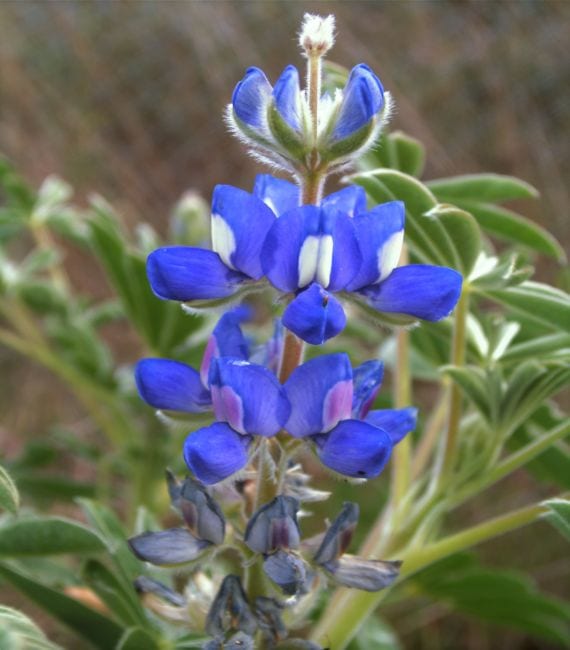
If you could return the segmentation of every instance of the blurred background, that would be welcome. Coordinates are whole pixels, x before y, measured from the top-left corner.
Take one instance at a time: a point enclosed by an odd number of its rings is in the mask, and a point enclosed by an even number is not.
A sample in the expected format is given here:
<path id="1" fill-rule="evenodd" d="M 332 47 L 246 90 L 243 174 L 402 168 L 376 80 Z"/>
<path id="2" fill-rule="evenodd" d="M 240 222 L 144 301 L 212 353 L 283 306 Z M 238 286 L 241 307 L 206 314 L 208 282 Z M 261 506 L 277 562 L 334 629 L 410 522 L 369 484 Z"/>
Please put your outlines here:
<path id="1" fill-rule="evenodd" d="M 348 67 L 363 61 L 371 65 L 394 96 L 397 109 L 391 125 L 421 140 L 429 151 L 425 178 L 484 171 L 516 175 L 539 188 L 541 201 L 518 206 L 522 212 L 548 228 L 563 244 L 568 245 L 568 189 L 564 172 L 570 167 L 570 151 L 566 138 L 570 124 L 570 68 L 567 60 L 570 2 L 514 1 L 271 2 L 86 0 L 82 1 L 0 1 L 0 150 L 34 186 L 51 173 L 70 181 L 81 205 L 93 191 L 103 195 L 123 213 L 129 225 L 148 220 L 164 235 L 170 210 L 185 190 L 195 189 L 208 199 L 216 182 L 249 188 L 260 168 L 225 130 L 221 115 L 234 86 L 249 65 L 259 65 L 273 81 L 288 62 L 302 65 L 295 37 L 304 11 L 336 14 L 338 39 L 330 59 Z M 29 438 L 68 417 L 80 417 L 81 412 L 45 372 L 0 349 L 0 440 L 6 454 L 19 446 L 18 437 Z M 445 612 L 439 605 L 416 614 L 395 609 L 393 619 L 407 648 L 548 648 L 547 644 Z M 540 526 L 499 541 L 483 551 L 486 562 L 530 569 L 541 588 L 563 596 L 569 568 L 560 548 L 538 543 Z M 100 275 L 76 254 L 67 261 L 74 285 L 96 296 L 107 292 Z M 525 490 L 536 491 L 530 479 L 517 475 L 511 487 L 525 503 Z M 119 350 L 125 361 L 137 359 L 138 348 L 124 344 Z M 538 273 L 552 281 L 558 270 L 546 264 Z M 523 558 L 512 547 L 528 551 Z"/>

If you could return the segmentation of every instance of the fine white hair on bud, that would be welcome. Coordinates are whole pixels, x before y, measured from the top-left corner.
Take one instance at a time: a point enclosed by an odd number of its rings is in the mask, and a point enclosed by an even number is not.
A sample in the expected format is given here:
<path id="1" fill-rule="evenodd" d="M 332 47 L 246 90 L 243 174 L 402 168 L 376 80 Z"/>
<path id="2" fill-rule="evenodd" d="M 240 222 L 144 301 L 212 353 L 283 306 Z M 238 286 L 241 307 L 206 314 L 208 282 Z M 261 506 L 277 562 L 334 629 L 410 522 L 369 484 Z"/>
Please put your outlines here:
<path id="1" fill-rule="evenodd" d="M 326 17 L 305 13 L 299 36 L 299 43 L 301 48 L 305 53 L 307 57 L 314 56 L 322 57 L 333 47 L 334 43 L 335 18 L 333 14 Z"/>

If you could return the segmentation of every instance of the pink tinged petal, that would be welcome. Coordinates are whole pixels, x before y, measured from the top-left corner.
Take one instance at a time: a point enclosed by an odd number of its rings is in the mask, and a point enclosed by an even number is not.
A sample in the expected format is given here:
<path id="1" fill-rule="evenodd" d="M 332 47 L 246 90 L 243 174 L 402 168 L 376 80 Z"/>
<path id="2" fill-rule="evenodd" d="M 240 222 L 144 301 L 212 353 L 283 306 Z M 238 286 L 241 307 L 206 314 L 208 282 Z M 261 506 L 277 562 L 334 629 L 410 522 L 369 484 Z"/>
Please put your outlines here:
<path id="1" fill-rule="evenodd" d="M 213 397 L 214 409 L 217 415 L 228 422 L 239 432 L 253 435 L 272 436 L 279 432 L 289 417 L 290 407 L 283 388 L 273 373 L 265 367 L 238 359 L 227 357 L 221 357 L 212 361 L 209 379 Z"/>
<path id="2" fill-rule="evenodd" d="M 329 390 L 325 398 L 323 408 L 323 427 L 322 432 L 324 433 L 329 431 L 337 425 L 339 421 L 351 418 L 353 394 L 353 384 L 352 380 L 347 380 L 339 382 Z"/>
<path id="3" fill-rule="evenodd" d="M 236 432 L 243 434 L 247 433 L 244 428 L 243 405 L 241 398 L 229 386 L 220 386 L 212 385 L 211 388 L 212 401 L 215 415 L 217 420 L 228 423 Z"/>
<path id="4" fill-rule="evenodd" d="M 203 385 L 207 388 L 209 387 L 208 380 L 209 372 L 211 361 L 213 357 L 218 355 L 217 346 L 215 338 L 211 336 L 208 341 L 205 348 L 200 368 L 200 377 Z"/>
<path id="5" fill-rule="evenodd" d="M 352 370 L 348 356 L 342 352 L 315 358 L 305 363 L 294 370 L 284 387 L 291 406 L 291 414 L 286 424 L 287 431 L 296 438 L 323 433 L 336 425 L 339 417 L 350 417 L 352 398 Z"/>

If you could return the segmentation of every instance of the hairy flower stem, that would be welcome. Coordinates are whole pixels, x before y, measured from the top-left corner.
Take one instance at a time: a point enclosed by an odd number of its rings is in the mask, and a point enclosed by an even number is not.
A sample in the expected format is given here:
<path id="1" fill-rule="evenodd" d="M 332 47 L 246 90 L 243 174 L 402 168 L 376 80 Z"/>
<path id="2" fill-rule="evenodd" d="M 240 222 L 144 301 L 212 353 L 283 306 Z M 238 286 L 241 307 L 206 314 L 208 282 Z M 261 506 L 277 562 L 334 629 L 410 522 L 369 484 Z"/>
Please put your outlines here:
<path id="1" fill-rule="evenodd" d="M 286 330 L 285 332 L 284 345 L 280 362 L 278 377 L 281 383 L 284 383 L 289 377 L 295 368 L 302 363 L 304 352 L 304 342 L 296 336 L 293 332 Z"/>
<path id="2" fill-rule="evenodd" d="M 536 504 L 506 514 L 442 539 L 434 543 L 418 549 L 412 549 L 399 553 L 400 558 L 404 561 L 400 577 L 397 583 L 441 559 L 536 521 L 548 508 L 540 504 Z M 325 640 L 328 645 L 336 650 L 343 650 L 357 633 L 362 624 L 391 590 L 373 593 L 341 589 L 335 594 L 312 633 L 312 640 L 319 643 Z"/>
<path id="3" fill-rule="evenodd" d="M 307 74 L 307 84 L 311 117 L 311 121 L 313 140 L 313 147 L 316 147 L 317 136 L 318 132 L 318 110 L 321 91 L 321 69 L 322 53 L 317 51 L 308 55 Z"/>

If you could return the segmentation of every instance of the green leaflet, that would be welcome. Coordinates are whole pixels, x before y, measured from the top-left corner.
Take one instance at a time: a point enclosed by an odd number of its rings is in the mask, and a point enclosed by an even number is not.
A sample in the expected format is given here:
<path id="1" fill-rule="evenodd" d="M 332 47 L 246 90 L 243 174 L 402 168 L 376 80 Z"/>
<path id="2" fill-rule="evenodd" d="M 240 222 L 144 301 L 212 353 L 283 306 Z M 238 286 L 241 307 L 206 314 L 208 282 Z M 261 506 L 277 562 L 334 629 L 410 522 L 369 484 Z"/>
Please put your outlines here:
<path id="1" fill-rule="evenodd" d="M 406 207 L 406 237 L 412 253 L 420 262 L 456 268 L 466 276 L 472 269 L 481 249 L 480 232 L 476 221 L 469 213 L 451 205 L 438 204 L 435 197 L 424 184 L 411 176 L 398 171 L 387 169 L 379 169 L 352 175 L 345 180 L 363 186 L 375 203 L 380 203 L 392 200 L 402 200 Z"/>
<path id="2" fill-rule="evenodd" d="M 15 515 L 19 507 L 19 494 L 14 482 L 6 470 L 0 465 L 0 508 L 4 509 Z"/>
<path id="3" fill-rule="evenodd" d="M 371 616 L 364 624 L 356 636 L 348 646 L 347 650 L 398 650 L 402 647 L 395 633 L 387 623 L 375 616 Z"/>
<path id="4" fill-rule="evenodd" d="M 428 181 L 426 184 L 439 200 L 453 202 L 460 200 L 474 200 L 480 202 L 499 202 L 517 199 L 537 198 L 538 192 L 533 186 L 515 177 L 491 173 L 484 173 L 480 174 L 470 174 Z"/>
<path id="5" fill-rule="evenodd" d="M 0 648 L 4 648 L 8 650 L 12 648 L 20 648 L 23 650 L 62 650 L 61 647 L 49 641 L 39 627 L 23 613 L 9 607 L 0 605 Z"/>
<path id="6" fill-rule="evenodd" d="M 550 512 L 545 515 L 545 519 L 558 529 L 561 534 L 570 541 L 570 500 L 557 498 L 545 501 L 544 504 L 550 508 Z"/>
<path id="7" fill-rule="evenodd" d="M 104 267 L 108 277 L 120 299 L 126 314 L 152 351 L 166 356 L 178 345 L 201 326 L 201 318 L 188 318 L 183 312 L 178 304 L 168 301 L 161 301 L 151 291 L 146 274 L 145 255 L 128 244 L 119 226 L 119 219 L 102 199 L 97 199 L 93 205 L 93 213 L 89 221 L 90 240 L 94 251 Z"/>
<path id="8" fill-rule="evenodd" d="M 457 610 L 491 623 L 515 628 L 566 647 L 570 646 L 570 607 L 567 603 L 540 593 L 530 579 L 518 572 L 498 569 L 487 569 L 478 564 L 474 557 L 469 555 L 456 555 L 442 561 L 417 574 L 414 578 L 414 585 L 427 595 L 446 602 Z"/>
<path id="9" fill-rule="evenodd" d="M 84 605 L 78 601 L 63 594 L 59 591 L 46 586 L 4 563 L 0 563 L 0 576 L 24 594 L 37 605 L 66 625 L 96 648 L 103 650 L 110 650 L 114 648 L 123 634 L 123 629 L 115 622 Z"/>
<path id="10" fill-rule="evenodd" d="M 99 536 L 87 527 L 67 519 L 55 517 L 37 517 L 22 519 L 6 524 L 0 528 L 0 557 L 21 557 L 39 555 L 56 555 L 69 553 L 88 554 L 97 553 L 105 550 L 105 545 Z"/>
<path id="11" fill-rule="evenodd" d="M 502 289 L 477 289 L 477 293 L 503 305 L 516 314 L 519 314 L 541 325 L 546 329 L 567 332 L 570 326 L 570 297 L 565 293 L 548 285 L 531 281 L 526 281 L 518 285 Z"/>

